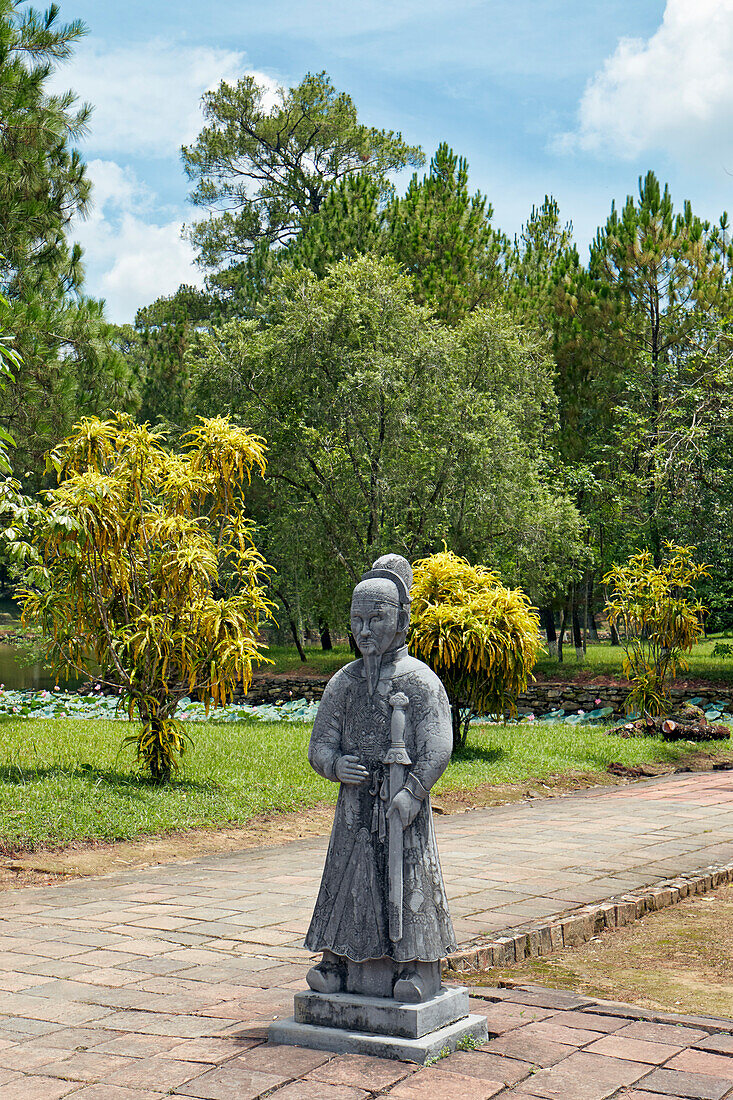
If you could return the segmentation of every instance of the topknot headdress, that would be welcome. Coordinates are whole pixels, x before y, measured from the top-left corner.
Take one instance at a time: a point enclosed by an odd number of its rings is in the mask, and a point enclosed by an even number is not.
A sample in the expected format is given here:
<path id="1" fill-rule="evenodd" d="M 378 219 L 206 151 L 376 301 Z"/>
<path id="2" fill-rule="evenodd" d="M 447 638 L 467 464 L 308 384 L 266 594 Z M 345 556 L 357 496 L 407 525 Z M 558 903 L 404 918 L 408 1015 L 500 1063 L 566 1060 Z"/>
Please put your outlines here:
<path id="1" fill-rule="evenodd" d="M 377 559 L 369 570 L 363 574 L 361 580 L 378 579 L 388 580 L 394 584 L 398 592 L 400 609 L 409 614 L 410 606 L 410 590 L 412 585 L 413 575 L 412 569 L 409 563 L 404 557 L 394 554 L 388 554 Z"/>

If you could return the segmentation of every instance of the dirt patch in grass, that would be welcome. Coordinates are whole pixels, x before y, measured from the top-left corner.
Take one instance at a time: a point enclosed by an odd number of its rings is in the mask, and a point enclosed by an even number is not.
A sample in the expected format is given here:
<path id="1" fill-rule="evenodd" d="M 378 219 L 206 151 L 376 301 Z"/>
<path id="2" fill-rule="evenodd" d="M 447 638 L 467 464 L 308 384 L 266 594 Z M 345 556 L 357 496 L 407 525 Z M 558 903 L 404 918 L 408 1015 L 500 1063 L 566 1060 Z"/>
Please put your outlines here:
<path id="1" fill-rule="evenodd" d="M 37 847 L 32 851 L 11 851 L 0 858 L 0 890 L 33 885 L 47 885 L 66 881 L 70 878 L 108 874 L 136 867 L 195 859 L 209 855 L 284 844 L 296 839 L 329 835 L 335 807 L 321 803 L 306 810 L 259 815 L 243 826 L 205 827 L 173 831 L 126 841 L 78 840 L 65 846 Z M 536 778 L 513 784 L 484 784 L 472 789 L 445 790 L 432 799 L 434 812 L 440 816 L 541 798 L 555 798 L 590 789 L 624 785 L 636 778 L 594 772 L 590 773 L 567 773 Z M 711 755 L 693 750 L 674 764 L 650 764 L 644 766 L 644 778 L 684 771 L 707 771 L 720 765 L 722 754 Z M 733 766 L 733 753 L 728 753 L 729 760 Z"/>
<path id="2" fill-rule="evenodd" d="M 195 859 L 211 855 L 265 846 L 281 845 L 300 838 L 327 835 L 331 827 L 335 807 L 323 805 L 311 808 L 306 811 L 258 816 L 244 826 L 173 831 L 161 836 L 142 837 L 127 841 L 80 840 L 62 848 L 41 848 L 28 853 L 20 852 L 0 860 L 0 889 L 36 884 L 41 885 L 74 877 L 106 874 L 142 866 Z"/>
<path id="3" fill-rule="evenodd" d="M 495 969 L 467 977 L 472 984 L 486 985 L 539 983 L 549 987 L 671 1012 L 733 1017 L 733 886 L 728 885 L 705 896 L 687 899 L 673 907 L 649 914 L 634 924 L 599 936 L 578 948 L 542 958 L 532 959 L 510 969 Z"/>

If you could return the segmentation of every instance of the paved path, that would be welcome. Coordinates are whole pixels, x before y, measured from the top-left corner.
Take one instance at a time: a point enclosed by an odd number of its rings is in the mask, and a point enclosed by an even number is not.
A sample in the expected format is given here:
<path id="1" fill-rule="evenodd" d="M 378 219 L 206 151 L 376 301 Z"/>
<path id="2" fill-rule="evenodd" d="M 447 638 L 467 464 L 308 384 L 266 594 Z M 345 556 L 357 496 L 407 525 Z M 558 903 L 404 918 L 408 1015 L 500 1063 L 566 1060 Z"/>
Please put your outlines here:
<path id="1" fill-rule="evenodd" d="M 215 1100 L 242 1100 L 271 1094 L 277 1100 L 356 1100 L 388 1090 L 395 1099 L 430 1095 L 432 1100 L 504 1095 L 597 1100 L 644 1076 L 637 1100 L 662 1095 L 721 1098 L 733 1089 L 733 1040 L 706 1051 L 700 1045 L 727 1025 L 713 1025 L 701 1036 L 673 1043 L 641 1036 L 607 1026 L 597 1027 L 554 1016 L 567 1008 L 559 1001 L 527 1011 L 478 1000 L 495 1036 L 511 1021 L 511 1049 L 490 1043 L 484 1051 L 459 1054 L 415 1075 L 408 1066 L 262 1045 L 267 1021 L 290 1012 L 294 990 L 302 988 L 307 955 L 300 946 L 318 885 L 326 841 L 306 841 L 51 887 L 0 894 L 0 1097 L 7 1100 L 52 1100 L 69 1094 L 85 1100 L 148 1100 L 168 1093 Z M 437 824 L 439 844 L 459 940 L 465 944 L 483 933 L 494 932 L 733 857 L 733 772 L 687 776 L 441 818 Z M 718 1083 L 688 1084 L 676 1074 L 718 1077 Z M 505 1077 L 523 1070 L 515 1086 L 505 1091 Z M 599 1030 L 626 1042 L 599 1041 Z M 652 1071 L 653 1057 L 671 1068 Z"/>

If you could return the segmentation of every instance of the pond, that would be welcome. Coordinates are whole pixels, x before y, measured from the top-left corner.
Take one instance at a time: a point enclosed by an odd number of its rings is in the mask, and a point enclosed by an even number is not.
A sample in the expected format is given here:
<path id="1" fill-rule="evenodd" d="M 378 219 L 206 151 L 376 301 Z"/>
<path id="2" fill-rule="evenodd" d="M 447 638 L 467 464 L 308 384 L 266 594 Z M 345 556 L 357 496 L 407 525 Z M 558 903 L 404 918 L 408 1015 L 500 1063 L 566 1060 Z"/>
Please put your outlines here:
<path id="1" fill-rule="evenodd" d="M 52 673 L 40 662 L 28 662 L 28 657 L 23 651 L 0 641 L 0 684 L 11 690 L 53 690 L 56 680 Z M 19 609 L 13 600 L 0 599 L 0 622 L 4 628 L 16 629 L 20 626 Z M 59 684 L 61 688 L 73 691 L 77 689 L 82 682 L 80 678 L 65 679 L 61 677 Z"/>
<path id="2" fill-rule="evenodd" d="M 53 690 L 56 680 L 50 671 L 41 663 L 26 664 L 27 658 L 12 646 L 0 643 L 0 682 L 5 688 L 13 690 Z M 59 684 L 63 690 L 76 690 L 82 681 L 78 678 L 68 680 L 60 677 Z"/>

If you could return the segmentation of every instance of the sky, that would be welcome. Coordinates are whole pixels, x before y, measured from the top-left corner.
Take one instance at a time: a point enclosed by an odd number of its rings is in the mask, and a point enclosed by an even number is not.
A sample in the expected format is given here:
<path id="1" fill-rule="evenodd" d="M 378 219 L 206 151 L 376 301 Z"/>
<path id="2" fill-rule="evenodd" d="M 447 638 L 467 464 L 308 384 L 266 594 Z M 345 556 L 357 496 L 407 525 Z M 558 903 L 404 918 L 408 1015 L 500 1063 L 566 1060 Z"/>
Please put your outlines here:
<path id="1" fill-rule="evenodd" d="M 54 90 L 70 88 L 95 108 L 89 133 L 80 146 L 94 185 L 94 205 L 87 220 L 75 223 L 72 235 L 84 246 L 88 294 L 106 299 L 108 316 L 118 323 L 133 321 L 136 310 L 185 283 L 203 284 L 204 275 L 181 228 L 202 216 L 187 201 L 189 186 L 180 161 L 180 145 L 193 142 L 202 126 L 200 99 L 204 91 L 252 72 L 271 89 L 298 84 L 306 72 L 327 71 L 336 89 L 350 93 L 365 124 L 401 131 L 408 143 L 421 145 L 428 158 L 443 140 L 469 161 L 470 186 L 489 196 L 496 226 L 512 236 L 548 192 L 558 200 L 563 220 L 571 220 L 582 255 L 612 206 L 638 190 L 638 177 L 651 168 L 670 186 L 676 207 L 689 198 L 697 214 L 714 222 L 733 202 L 733 0 L 206 0 L 60 0 L 62 19 L 83 19 L 89 32 L 52 78 Z M 403 191 L 410 173 L 395 182 Z"/>

